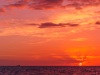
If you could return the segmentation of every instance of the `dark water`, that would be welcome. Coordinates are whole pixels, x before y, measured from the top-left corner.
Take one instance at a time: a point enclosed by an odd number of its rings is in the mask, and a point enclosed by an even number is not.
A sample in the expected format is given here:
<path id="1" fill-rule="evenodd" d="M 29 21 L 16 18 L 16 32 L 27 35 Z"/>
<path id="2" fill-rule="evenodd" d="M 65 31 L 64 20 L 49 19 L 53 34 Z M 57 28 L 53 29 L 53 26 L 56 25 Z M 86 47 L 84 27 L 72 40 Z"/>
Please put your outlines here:
<path id="1" fill-rule="evenodd" d="M 36 66 L 1 66 L 0 69 L 0 75 L 100 75 L 100 67 L 99 66 L 95 66 L 91 67 L 93 66 L 87 67 L 86 66 L 84 67 L 70 66 L 66 67 L 68 66 L 40 66 L 42 67 Z"/>

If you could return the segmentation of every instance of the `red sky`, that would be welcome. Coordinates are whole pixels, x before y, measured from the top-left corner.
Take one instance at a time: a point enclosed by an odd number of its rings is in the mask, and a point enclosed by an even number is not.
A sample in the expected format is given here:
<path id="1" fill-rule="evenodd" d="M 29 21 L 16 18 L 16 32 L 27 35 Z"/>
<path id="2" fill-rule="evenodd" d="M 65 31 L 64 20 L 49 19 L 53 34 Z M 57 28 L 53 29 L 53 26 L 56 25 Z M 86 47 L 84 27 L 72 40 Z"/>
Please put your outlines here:
<path id="1" fill-rule="evenodd" d="M 100 8 L 100 0 L 0 0 L 0 65 L 22 65 L 43 66 L 47 66 L 45 65 L 52 66 L 59 66 L 57 65 L 64 66 L 77 66 L 81 63 L 85 66 L 96 66 L 94 65 L 100 66 L 100 60 L 99 62 L 100 56 L 100 32 Z"/>

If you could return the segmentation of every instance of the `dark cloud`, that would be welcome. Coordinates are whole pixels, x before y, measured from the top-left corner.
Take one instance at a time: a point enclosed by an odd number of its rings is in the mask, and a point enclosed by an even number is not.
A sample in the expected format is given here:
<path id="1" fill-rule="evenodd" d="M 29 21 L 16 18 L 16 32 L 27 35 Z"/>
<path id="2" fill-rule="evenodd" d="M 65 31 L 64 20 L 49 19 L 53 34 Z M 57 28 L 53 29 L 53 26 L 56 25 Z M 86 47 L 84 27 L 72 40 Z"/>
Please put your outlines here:
<path id="1" fill-rule="evenodd" d="M 89 5 L 95 5 L 100 4 L 100 0 L 71 0 L 72 3 L 75 4 L 82 6 Z"/>
<path id="2" fill-rule="evenodd" d="M 58 23 L 58 24 L 50 22 L 44 22 L 46 23 L 37 24 L 33 23 L 27 24 L 25 25 L 30 25 L 34 26 L 38 25 L 40 29 L 41 28 L 46 28 L 59 27 L 67 27 L 65 26 L 75 27 L 79 26 L 79 24 L 71 23 Z"/>
<path id="3" fill-rule="evenodd" d="M 20 0 L 12 4 L 6 5 L 5 6 L 6 8 L 17 7 L 22 7 L 27 6 L 28 0 Z"/>
<path id="4" fill-rule="evenodd" d="M 98 21 L 94 24 L 100 25 L 100 21 Z"/>
<path id="5" fill-rule="evenodd" d="M 29 7 L 33 9 L 47 9 L 58 8 L 62 6 L 62 4 L 63 0 L 37 0 L 39 1 L 35 0 L 34 3 L 30 4 Z"/>
<path id="6" fill-rule="evenodd" d="M 74 7 L 76 9 L 81 9 L 86 7 L 87 6 L 95 6 L 100 5 L 100 0 L 65 0 L 67 1 L 66 6 L 67 7 Z"/>
<path id="7" fill-rule="evenodd" d="M 26 5 L 22 4 L 11 4 L 6 6 L 7 8 L 16 7 L 24 7 Z"/>
<path id="8" fill-rule="evenodd" d="M 19 7 L 17 8 L 22 7 L 28 7 L 29 9 L 36 10 L 40 10 L 53 9 L 57 9 L 62 8 L 63 9 L 69 7 L 73 7 L 77 9 L 81 9 L 85 7 L 83 6 L 96 5 L 100 5 L 100 0 L 17 0 L 19 1 L 15 1 L 15 3 L 9 4 L 4 6 L 4 8 Z M 63 5 L 63 4 L 65 1 L 66 3 Z"/>
<path id="9" fill-rule="evenodd" d="M 42 23 L 39 27 L 39 28 L 43 28 L 54 27 L 64 27 L 64 25 L 62 24 L 57 24 L 50 22 L 46 22 L 48 23 Z"/>
<path id="10" fill-rule="evenodd" d="M 64 55 L 64 56 L 54 56 L 54 59 L 59 59 L 59 61 L 64 62 L 71 64 L 71 63 L 79 63 L 80 61 L 76 59 L 71 57 L 72 56 Z M 61 58 L 58 57 L 61 57 Z M 53 58 L 52 58 L 53 59 Z M 62 59 L 61 58 L 62 58 Z"/>
<path id="11" fill-rule="evenodd" d="M 73 27 L 79 26 L 79 24 L 75 23 L 66 23 L 66 25 Z"/>
<path id="12" fill-rule="evenodd" d="M 41 9 L 39 10 L 48 9 L 57 8 L 62 6 L 63 0 L 20 0 L 12 4 L 5 5 L 5 7 L 8 7 L 6 8 L 11 7 L 22 7 L 27 6 L 29 8 L 34 10 L 35 9 Z"/>

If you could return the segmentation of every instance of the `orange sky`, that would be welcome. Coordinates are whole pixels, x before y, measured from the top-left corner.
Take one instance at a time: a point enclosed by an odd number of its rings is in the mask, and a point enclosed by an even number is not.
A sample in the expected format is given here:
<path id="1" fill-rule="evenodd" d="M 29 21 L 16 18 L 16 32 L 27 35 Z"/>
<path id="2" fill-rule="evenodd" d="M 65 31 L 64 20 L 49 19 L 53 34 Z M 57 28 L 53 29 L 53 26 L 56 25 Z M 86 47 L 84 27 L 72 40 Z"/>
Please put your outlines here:
<path id="1" fill-rule="evenodd" d="M 100 32 L 100 8 L 100 0 L 76 0 L 78 1 L 72 0 L 32 0 L 0 0 L 0 51 L 0 65 L 24 65 L 47 66 L 45 65 L 52 66 L 59 66 L 57 65 L 64 66 L 76 66 L 80 65 L 81 62 L 83 66 L 100 66 L 100 60 L 99 62 L 100 56 L 99 57 L 100 47 Z"/>

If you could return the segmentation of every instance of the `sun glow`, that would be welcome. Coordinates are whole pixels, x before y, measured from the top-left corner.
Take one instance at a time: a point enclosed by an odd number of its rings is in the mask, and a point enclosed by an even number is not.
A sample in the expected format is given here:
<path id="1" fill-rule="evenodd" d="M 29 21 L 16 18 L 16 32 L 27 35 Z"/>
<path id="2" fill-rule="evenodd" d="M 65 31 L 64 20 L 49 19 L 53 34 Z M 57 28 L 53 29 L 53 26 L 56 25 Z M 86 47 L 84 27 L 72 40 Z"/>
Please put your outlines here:
<path id="1" fill-rule="evenodd" d="M 83 64 L 84 63 L 79 63 L 79 66 L 82 66 Z"/>

